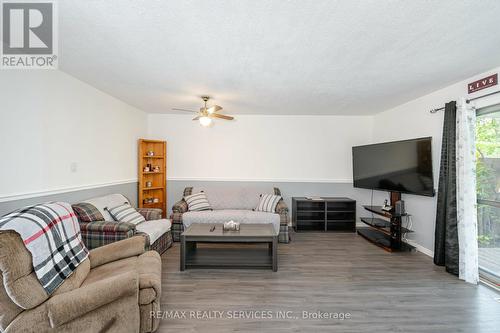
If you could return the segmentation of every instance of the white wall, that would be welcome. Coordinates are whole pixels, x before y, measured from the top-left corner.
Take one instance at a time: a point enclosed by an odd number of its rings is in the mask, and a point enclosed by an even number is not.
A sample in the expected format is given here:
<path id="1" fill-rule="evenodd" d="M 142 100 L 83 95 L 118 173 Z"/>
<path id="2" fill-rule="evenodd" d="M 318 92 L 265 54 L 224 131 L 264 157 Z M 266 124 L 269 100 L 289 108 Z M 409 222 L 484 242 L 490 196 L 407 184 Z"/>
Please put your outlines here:
<path id="1" fill-rule="evenodd" d="M 33 70 L 29 71 L 13 70 L 9 71 L 5 70 L 0 72 L 0 200 L 41 191 L 43 192 L 99 184 L 137 180 L 137 139 L 146 134 L 146 114 L 60 71 Z M 76 163 L 77 168 L 76 172 L 72 172 L 70 167 L 72 163 Z"/>
<path id="2" fill-rule="evenodd" d="M 482 73 L 402 105 L 378 114 L 374 117 L 373 130 L 373 142 L 380 142 L 429 136 L 433 137 L 433 159 L 435 188 L 437 189 L 439 174 L 440 157 L 443 121 L 444 111 L 432 115 L 429 110 L 441 107 L 447 102 L 457 100 L 461 97 L 471 98 L 499 90 L 499 86 L 495 86 L 470 95 L 467 94 L 467 84 L 491 74 L 500 72 L 500 67 L 487 72 Z M 413 228 L 416 232 L 408 237 L 414 239 L 417 243 L 425 247 L 429 253 L 433 251 L 434 245 L 434 231 L 437 195 L 433 197 L 425 197 L 403 194 L 408 212 L 413 214 Z M 479 100 L 475 103 L 477 107 L 500 103 L 500 95 L 494 96 Z"/>
<path id="3" fill-rule="evenodd" d="M 149 138 L 168 140 L 168 178 L 175 180 L 189 179 L 204 180 L 250 180 L 338 182 L 352 182 L 352 169 L 351 146 L 369 143 L 371 139 L 372 117 L 362 116 L 285 116 L 237 115 L 235 121 L 230 122 L 222 120 L 216 122 L 212 128 L 204 128 L 191 120 L 192 115 L 171 115 L 149 114 L 148 119 Z"/>

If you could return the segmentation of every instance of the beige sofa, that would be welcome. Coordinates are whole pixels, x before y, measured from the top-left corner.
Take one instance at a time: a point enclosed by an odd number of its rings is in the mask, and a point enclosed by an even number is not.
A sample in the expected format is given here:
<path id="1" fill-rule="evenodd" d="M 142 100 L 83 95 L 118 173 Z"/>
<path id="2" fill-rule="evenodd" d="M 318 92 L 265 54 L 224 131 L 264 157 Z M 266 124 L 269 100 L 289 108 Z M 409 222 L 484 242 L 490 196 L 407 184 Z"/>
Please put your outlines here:
<path id="1" fill-rule="evenodd" d="M 0 231 L 0 278 L 4 282 L 0 288 L 0 331 L 7 332 L 154 332 L 158 326 L 158 319 L 151 318 L 151 312 L 160 310 L 161 280 L 161 260 L 157 251 L 145 251 L 146 236 L 137 236 L 98 248 L 91 251 L 88 258 L 80 264 L 70 277 L 65 280 L 51 295 L 47 294 L 38 280 L 33 270 L 31 255 L 25 247 L 19 235 L 13 231 Z"/>
<path id="2" fill-rule="evenodd" d="M 181 233 L 192 223 L 223 223 L 227 221 L 232 220 L 242 223 L 260 223 L 271 224 L 278 234 L 279 243 L 290 243 L 288 208 L 283 199 L 280 200 L 273 213 L 261 212 L 253 211 L 260 201 L 260 194 L 265 193 L 282 196 L 280 189 L 266 186 L 262 187 L 253 187 L 231 188 L 213 186 L 215 187 L 186 187 L 183 193 L 183 197 L 196 193 L 204 192 L 213 210 L 189 212 L 187 203 L 183 198 L 174 204 L 171 216 L 173 241 L 179 241 Z"/>

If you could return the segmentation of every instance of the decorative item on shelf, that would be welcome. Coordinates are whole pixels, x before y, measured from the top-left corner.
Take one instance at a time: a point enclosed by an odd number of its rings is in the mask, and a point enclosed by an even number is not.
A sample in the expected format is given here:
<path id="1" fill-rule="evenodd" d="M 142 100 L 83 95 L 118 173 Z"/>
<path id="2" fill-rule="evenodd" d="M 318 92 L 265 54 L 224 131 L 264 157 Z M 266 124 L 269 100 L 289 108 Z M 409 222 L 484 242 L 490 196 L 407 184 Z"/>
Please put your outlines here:
<path id="1" fill-rule="evenodd" d="M 161 170 L 160 166 L 153 166 L 153 172 L 160 172 Z"/>
<path id="2" fill-rule="evenodd" d="M 235 221 L 231 220 L 232 221 L 224 222 L 223 226 L 223 230 L 226 231 L 239 231 L 240 229 L 240 223 Z"/>
<path id="3" fill-rule="evenodd" d="M 152 187 L 152 182 L 151 181 L 147 181 L 146 183 L 146 187 Z"/>
<path id="4" fill-rule="evenodd" d="M 159 203 L 159 198 L 153 198 L 153 203 Z"/>
<path id="5" fill-rule="evenodd" d="M 405 215 L 405 208 L 404 201 L 402 200 L 397 200 L 395 204 L 395 214 L 400 216 Z"/>
<path id="6" fill-rule="evenodd" d="M 154 203 L 156 202 L 154 201 L 159 199 L 156 198 L 145 198 L 143 201 L 144 204 L 149 204 Z M 155 201 L 157 202 L 159 202 L 159 201 Z"/>
<path id="7" fill-rule="evenodd" d="M 392 210 L 392 206 L 388 204 L 388 200 L 386 198 L 382 207 L 382 211 L 383 210 L 388 212 Z"/>
<path id="8" fill-rule="evenodd" d="M 150 170 L 149 166 L 145 166 L 143 169 L 143 172 L 150 172 Z"/>
<path id="9" fill-rule="evenodd" d="M 148 151 L 147 154 L 147 156 L 154 156 L 154 154 L 155 156 L 154 151 Z"/>

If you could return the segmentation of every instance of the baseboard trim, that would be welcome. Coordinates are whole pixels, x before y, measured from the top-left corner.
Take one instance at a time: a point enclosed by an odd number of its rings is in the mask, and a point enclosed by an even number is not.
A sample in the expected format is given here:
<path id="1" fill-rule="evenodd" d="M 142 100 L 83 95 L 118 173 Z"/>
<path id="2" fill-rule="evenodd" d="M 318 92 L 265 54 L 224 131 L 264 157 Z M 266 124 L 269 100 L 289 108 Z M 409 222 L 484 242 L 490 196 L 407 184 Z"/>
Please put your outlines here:
<path id="1" fill-rule="evenodd" d="M 420 252 L 432 258 L 434 257 L 434 252 L 431 250 L 411 240 L 407 240 L 406 242 L 410 245 L 414 246 L 418 252 Z"/>
<path id="2" fill-rule="evenodd" d="M 49 190 L 23 193 L 12 194 L 0 196 L 0 202 L 6 202 L 11 201 L 45 196 L 58 194 L 92 189 L 125 184 L 133 183 L 137 183 L 138 179 L 128 179 L 124 180 L 109 182 L 84 185 Z"/>
<path id="3" fill-rule="evenodd" d="M 294 179 L 280 178 L 268 179 L 264 178 L 260 179 L 244 178 L 234 178 L 212 177 L 167 177 L 167 180 L 172 181 L 210 181 L 233 182 L 268 182 L 277 183 L 282 182 L 305 183 L 345 183 L 352 184 L 352 179 Z"/>

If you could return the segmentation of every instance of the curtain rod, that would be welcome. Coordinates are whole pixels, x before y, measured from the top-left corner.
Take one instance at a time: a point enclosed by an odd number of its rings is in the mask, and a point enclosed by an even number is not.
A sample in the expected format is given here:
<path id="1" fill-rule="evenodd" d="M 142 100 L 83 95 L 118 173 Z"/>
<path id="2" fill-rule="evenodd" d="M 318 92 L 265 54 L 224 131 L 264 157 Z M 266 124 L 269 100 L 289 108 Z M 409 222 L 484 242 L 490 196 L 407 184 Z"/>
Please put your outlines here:
<path id="1" fill-rule="evenodd" d="M 470 103 L 472 101 L 486 97 L 499 93 L 500 93 L 500 91 L 496 91 L 484 95 L 469 99 L 466 100 L 466 103 Z M 429 112 L 433 114 L 439 112 L 437 111 L 442 111 L 446 108 L 444 107 L 440 107 L 442 108 L 431 109 Z"/>

